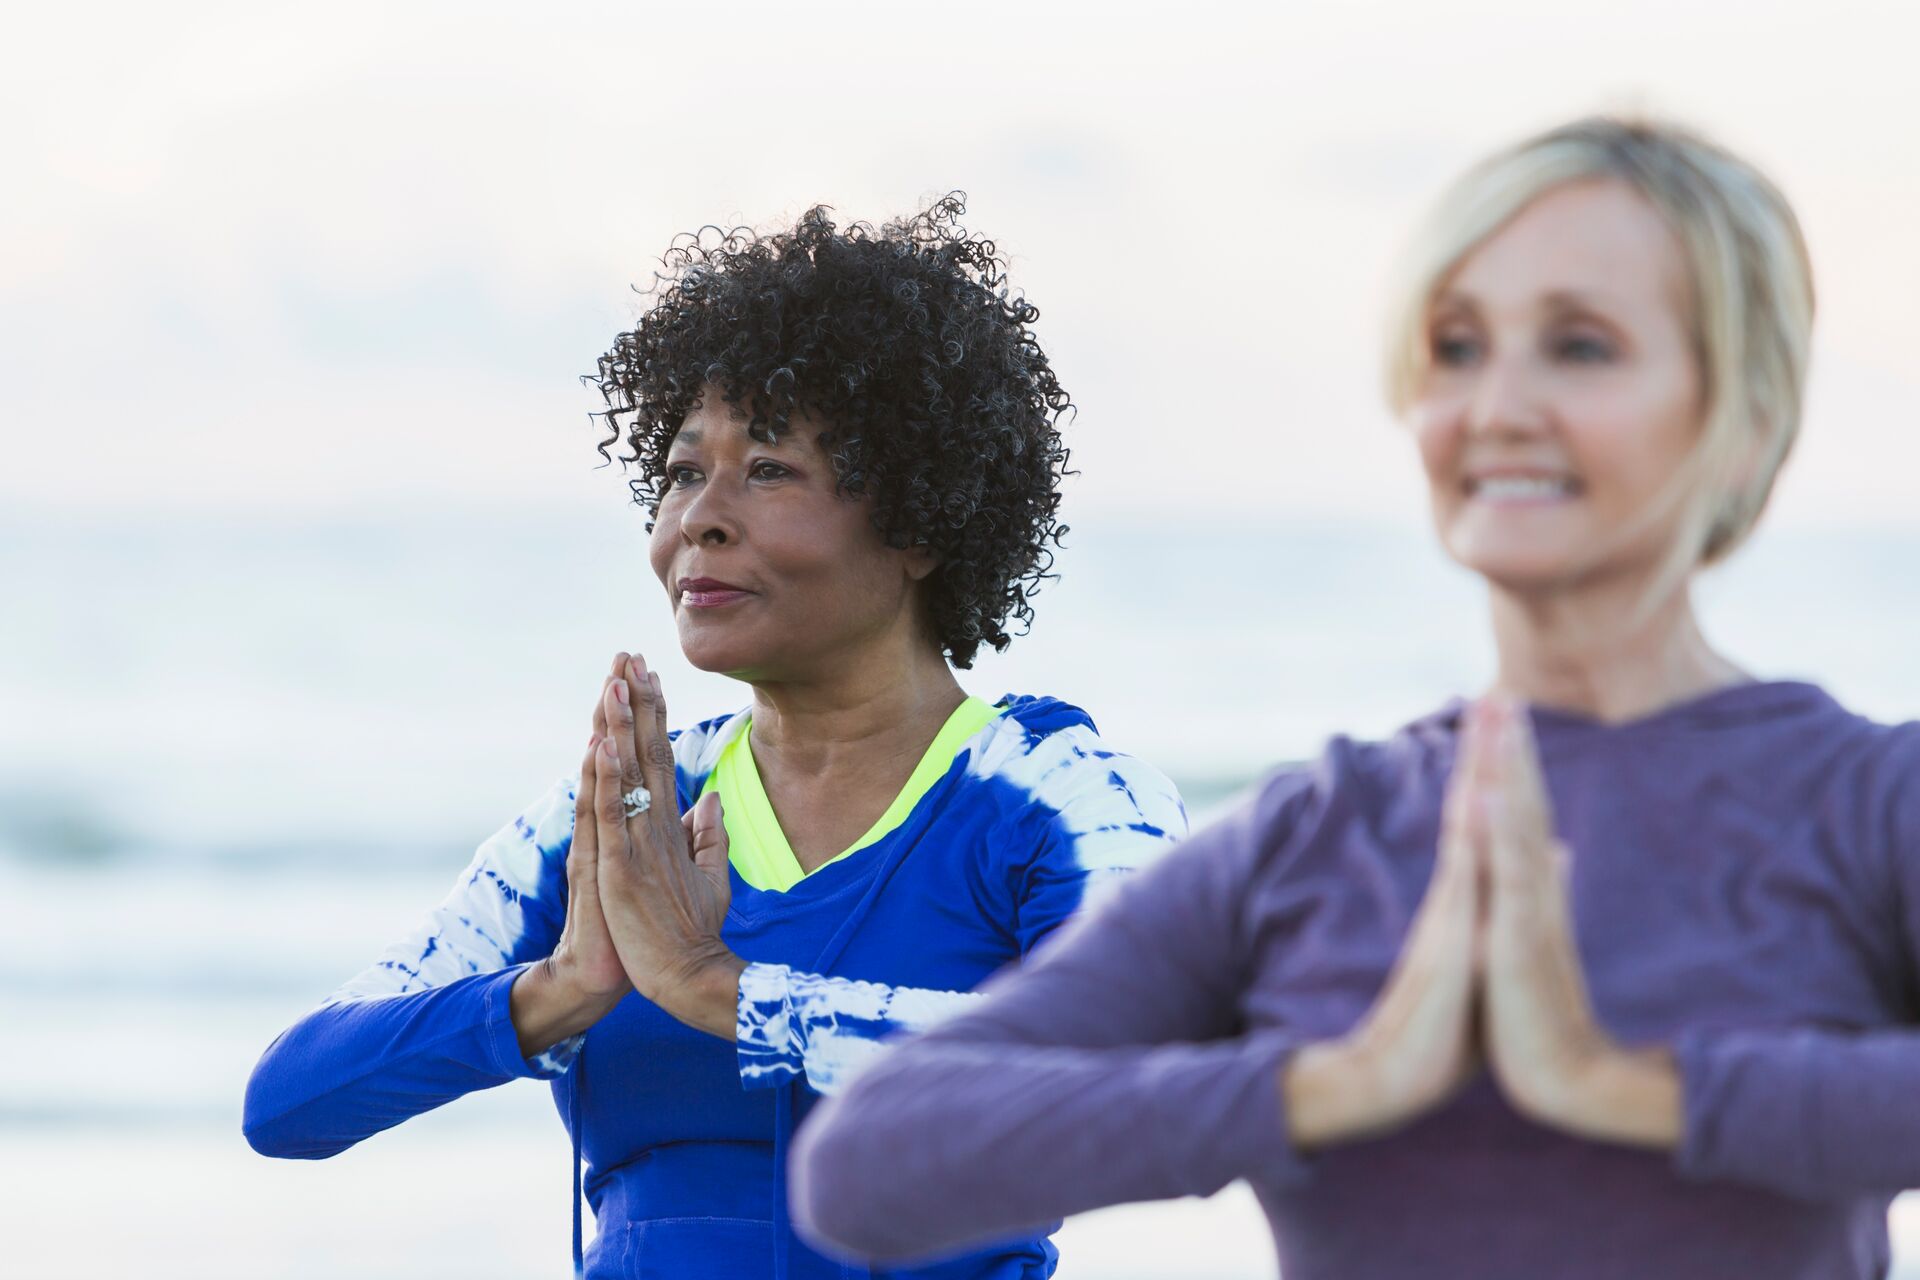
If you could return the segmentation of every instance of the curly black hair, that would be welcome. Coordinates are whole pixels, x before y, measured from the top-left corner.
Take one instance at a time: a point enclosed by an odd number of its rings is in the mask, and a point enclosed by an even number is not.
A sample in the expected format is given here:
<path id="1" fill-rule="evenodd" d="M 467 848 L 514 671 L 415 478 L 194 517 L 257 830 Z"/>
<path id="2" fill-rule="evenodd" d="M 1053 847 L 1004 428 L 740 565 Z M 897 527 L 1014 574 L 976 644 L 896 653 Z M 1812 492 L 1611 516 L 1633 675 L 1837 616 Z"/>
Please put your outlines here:
<path id="1" fill-rule="evenodd" d="M 1010 617 L 1030 626 L 1033 597 L 1067 528 L 1055 519 L 1068 458 L 1057 425 L 1073 407 L 1030 327 L 1040 312 L 1006 284 L 1006 263 L 993 243 L 962 228 L 965 194 L 955 191 L 908 219 L 836 228 L 827 205 L 810 208 L 791 229 L 769 233 L 710 227 L 675 238 L 649 291 L 653 304 L 634 329 L 620 334 L 586 380 L 607 402 L 600 455 L 624 441 L 635 501 L 657 516 L 670 443 L 709 385 L 746 412 L 753 437 L 771 443 L 798 412 L 826 425 L 820 441 L 832 459 L 841 491 L 871 498 L 874 524 L 892 548 L 929 547 L 938 560 L 922 596 L 932 633 L 955 666 L 968 668 L 982 642 L 1003 651 Z"/>

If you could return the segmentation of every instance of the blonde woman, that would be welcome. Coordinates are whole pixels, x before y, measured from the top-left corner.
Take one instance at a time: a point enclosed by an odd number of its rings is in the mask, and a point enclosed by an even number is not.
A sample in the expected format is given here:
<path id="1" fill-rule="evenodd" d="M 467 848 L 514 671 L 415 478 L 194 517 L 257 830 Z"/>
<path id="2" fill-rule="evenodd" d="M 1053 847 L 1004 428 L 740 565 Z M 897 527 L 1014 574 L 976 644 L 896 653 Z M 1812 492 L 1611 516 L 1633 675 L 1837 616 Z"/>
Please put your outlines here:
<path id="1" fill-rule="evenodd" d="M 1113 1202 L 1206 1193 L 1247 1177 L 1270 1218 L 1286 1280 L 1389 1277 L 1870 1277 L 1886 1270 L 1888 1200 L 1920 1178 L 1920 725 L 1881 726 L 1849 713 L 1814 685 L 1752 678 L 1708 643 L 1690 604 L 1693 575 L 1739 546 L 1761 510 L 1798 425 L 1813 303 L 1808 261 L 1793 215 L 1772 183 L 1720 148 L 1672 127 L 1589 119 L 1525 142 L 1477 167 L 1446 196 L 1422 238 L 1391 342 L 1389 387 L 1418 444 L 1442 546 L 1488 582 L 1499 677 L 1486 697 L 1442 709 L 1380 743 L 1335 739 L 1317 764 L 1273 774 L 1243 808 L 1133 883 L 975 1010 L 893 1053 L 815 1116 L 796 1148 L 795 1215 L 838 1249 L 880 1258 L 919 1256 Z"/>

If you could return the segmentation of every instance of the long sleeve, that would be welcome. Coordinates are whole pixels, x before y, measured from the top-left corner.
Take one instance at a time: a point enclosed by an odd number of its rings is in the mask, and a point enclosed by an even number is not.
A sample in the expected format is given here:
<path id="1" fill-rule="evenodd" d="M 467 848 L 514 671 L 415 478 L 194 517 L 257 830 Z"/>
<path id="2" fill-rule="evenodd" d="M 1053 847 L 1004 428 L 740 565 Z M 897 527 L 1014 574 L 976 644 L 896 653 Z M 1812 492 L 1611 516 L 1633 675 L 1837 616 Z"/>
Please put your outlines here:
<path id="1" fill-rule="evenodd" d="M 520 1055 L 508 1005 L 512 986 L 527 963 L 550 953 L 564 920 L 564 860 L 571 841 L 574 784 L 565 779 L 481 846 L 447 898 L 414 931 L 274 1041 L 254 1069 L 246 1094 L 243 1128 L 249 1144 L 264 1155 L 319 1159 L 464 1094 L 519 1078 L 557 1076 L 569 1067 L 579 1042 L 566 1041 L 529 1060 Z"/>
<path id="2" fill-rule="evenodd" d="M 990 852 L 1006 861 L 1011 932 L 1022 956 L 1028 954 L 1090 901 L 1098 899 L 1130 874 L 1159 860 L 1187 830 L 1185 811 L 1173 784 L 1144 761 L 1104 750 L 1092 751 L 1073 734 L 1054 734 L 1029 751 L 1021 762 L 1034 772 L 1040 799 L 1012 810 L 989 836 Z M 743 1088 L 778 1087 L 801 1075 L 820 1094 L 837 1093 L 895 1037 L 927 1030 L 979 1001 L 978 993 L 899 986 L 803 972 L 782 965 L 752 964 L 742 975 L 737 1006 L 736 1039 Z"/>
<path id="3" fill-rule="evenodd" d="M 1682 1172 L 1695 1178 L 1735 1180 L 1811 1200 L 1835 1200 L 1920 1187 L 1920 1028 L 1874 1029 L 1851 1033 L 1807 1027 L 1687 1034 L 1674 1046 L 1684 1085 L 1685 1132 L 1677 1163 Z"/>
<path id="4" fill-rule="evenodd" d="M 825 1101 L 801 1132 L 794 1156 L 793 1206 L 801 1231 L 840 1251 L 885 1261 L 922 1257 L 1035 1229 L 1070 1214 L 1118 1202 L 1210 1193 L 1243 1175 L 1280 1185 L 1306 1177 L 1308 1167 L 1289 1150 L 1278 1090 L 1278 1070 L 1293 1044 L 1280 1030 L 1247 1034 L 1237 1007 L 1252 949 L 1241 910 L 1256 872 L 1305 787 L 1300 778 L 1281 775 L 1240 812 L 1116 888 L 1103 904 L 1074 921 L 1020 970 L 990 982 L 986 1001 L 884 1055 L 839 1096 Z"/>
<path id="5" fill-rule="evenodd" d="M 777 1087 L 803 1075 L 811 1089 L 824 1094 L 836 1092 L 878 1053 L 888 1038 L 929 1028 L 982 998 L 976 993 L 904 987 L 796 971 L 785 965 L 754 963 L 742 973 L 737 1009 L 736 1040 L 743 1088 Z"/>
<path id="6" fill-rule="evenodd" d="M 1796 1026 L 1695 1032 L 1682 1036 L 1674 1047 L 1683 1082 L 1685 1129 L 1676 1164 L 1689 1177 L 1738 1181 L 1815 1201 L 1920 1188 L 1920 724 L 1890 730 L 1888 746 L 1853 788 L 1842 789 L 1841 807 L 1863 823 L 1860 842 L 1875 854 L 1873 878 L 1895 938 L 1884 950 L 1901 957 L 1908 1026 L 1848 1029 Z"/>

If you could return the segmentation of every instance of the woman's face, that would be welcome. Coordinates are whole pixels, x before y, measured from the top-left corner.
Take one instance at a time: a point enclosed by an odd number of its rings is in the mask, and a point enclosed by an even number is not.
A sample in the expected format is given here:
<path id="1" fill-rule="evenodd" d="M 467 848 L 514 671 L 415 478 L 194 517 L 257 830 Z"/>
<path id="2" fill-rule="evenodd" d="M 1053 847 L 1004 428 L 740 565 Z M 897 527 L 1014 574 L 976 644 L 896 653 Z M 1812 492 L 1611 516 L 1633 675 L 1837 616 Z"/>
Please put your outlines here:
<path id="1" fill-rule="evenodd" d="M 832 462 L 817 442 L 820 424 L 796 415 L 774 445 L 749 436 L 746 416 L 710 387 L 680 428 L 667 457 L 666 480 L 650 545 L 650 563 L 668 592 L 684 654 L 696 667 L 754 681 L 806 679 L 862 653 L 880 636 L 915 627 L 916 584 L 933 565 L 925 553 L 888 548 L 872 523 L 868 501 L 838 494 Z"/>
<path id="2" fill-rule="evenodd" d="M 1607 576 L 1648 572 L 1663 561 L 1681 528 L 1679 504 L 1650 521 L 1649 515 L 1696 442 L 1702 418 L 1702 385 L 1690 332 L 1690 290 L 1681 247 L 1655 209 L 1629 185 L 1594 179 L 1550 189 L 1472 251 L 1437 291 L 1428 314 L 1429 366 L 1409 413 L 1429 481 L 1433 515 L 1442 544 L 1455 560 L 1510 590 L 1551 590 Z"/>

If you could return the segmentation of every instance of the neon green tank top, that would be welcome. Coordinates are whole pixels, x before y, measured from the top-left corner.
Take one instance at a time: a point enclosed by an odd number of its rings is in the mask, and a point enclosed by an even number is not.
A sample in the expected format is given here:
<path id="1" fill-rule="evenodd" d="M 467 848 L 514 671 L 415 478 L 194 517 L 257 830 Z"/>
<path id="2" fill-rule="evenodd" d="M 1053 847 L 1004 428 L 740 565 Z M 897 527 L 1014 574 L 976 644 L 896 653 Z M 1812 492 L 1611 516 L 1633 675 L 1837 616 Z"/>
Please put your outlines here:
<path id="1" fill-rule="evenodd" d="M 720 795 L 731 863 L 746 883 L 763 891 L 787 892 L 807 874 L 802 868 L 777 820 L 748 744 L 751 720 L 725 745 L 701 792 L 717 791 Z M 1002 709 L 970 695 L 950 715 L 894 800 L 865 834 L 822 866 L 847 857 L 875 843 L 901 824 L 935 782 L 945 775 L 960 747 L 999 714 Z"/>

